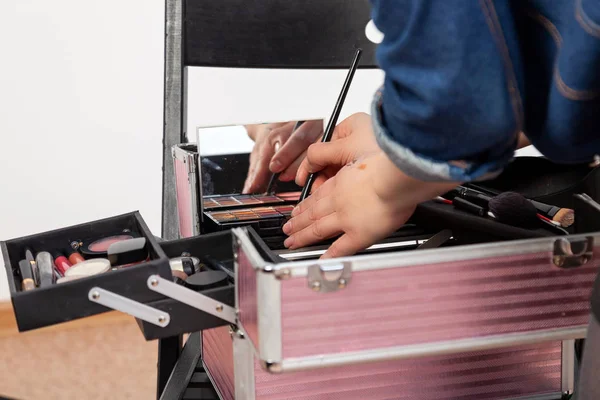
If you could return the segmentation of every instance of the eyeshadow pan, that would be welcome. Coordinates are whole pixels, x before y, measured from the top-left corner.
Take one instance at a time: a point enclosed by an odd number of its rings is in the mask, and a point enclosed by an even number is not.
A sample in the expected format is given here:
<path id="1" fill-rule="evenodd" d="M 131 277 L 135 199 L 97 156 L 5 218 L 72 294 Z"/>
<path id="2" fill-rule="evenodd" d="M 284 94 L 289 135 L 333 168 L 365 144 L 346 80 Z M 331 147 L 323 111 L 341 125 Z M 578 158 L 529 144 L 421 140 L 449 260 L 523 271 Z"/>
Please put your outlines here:
<path id="1" fill-rule="evenodd" d="M 253 210 L 247 209 L 243 209 L 241 210 L 233 210 L 232 209 L 231 214 L 235 216 L 237 220 L 244 221 L 255 219 L 258 219 L 259 217 Z"/>
<path id="2" fill-rule="evenodd" d="M 276 196 L 272 195 L 259 195 L 254 197 L 264 203 L 275 203 L 282 202 L 283 200 Z"/>
<path id="3" fill-rule="evenodd" d="M 234 198 L 235 197 L 229 196 L 228 196 L 220 198 L 216 199 L 216 200 L 221 207 L 232 206 L 243 204 Z"/>
<path id="4" fill-rule="evenodd" d="M 254 212 L 261 218 L 281 217 L 282 215 L 272 207 L 261 207 L 263 208 L 258 208 L 254 209 Z"/>
<path id="5" fill-rule="evenodd" d="M 263 202 L 253 196 L 249 195 L 240 195 L 242 196 L 237 196 L 236 199 L 241 203 L 239 204 L 248 205 L 259 204 Z"/>
<path id="6" fill-rule="evenodd" d="M 237 220 L 237 217 L 231 213 L 229 212 L 222 211 L 218 212 L 208 212 L 207 214 L 211 216 L 214 219 L 219 222 L 224 222 L 233 221 Z"/>
<path id="7" fill-rule="evenodd" d="M 287 192 L 283 193 L 278 193 L 277 196 L 278 197 L 285 201 L 298 201 L 301 193 L 299 192 Z"/>
<path id="8" fill-rule="evenodd" d="M 206 209 L 213 208 L 219 205 L 218 204 L 211 198 L 204 198 L 203 201 L 203 208 Z"/>
<path id="9" fill-rule="evenodd" d="M 292 212 L 295 207 L 291 205 L 286 205 L 284 206 L 280 206 L 274 207 L 276 211 L 277 211 L 283 215 L 284 216 L 290 216 Z"/>

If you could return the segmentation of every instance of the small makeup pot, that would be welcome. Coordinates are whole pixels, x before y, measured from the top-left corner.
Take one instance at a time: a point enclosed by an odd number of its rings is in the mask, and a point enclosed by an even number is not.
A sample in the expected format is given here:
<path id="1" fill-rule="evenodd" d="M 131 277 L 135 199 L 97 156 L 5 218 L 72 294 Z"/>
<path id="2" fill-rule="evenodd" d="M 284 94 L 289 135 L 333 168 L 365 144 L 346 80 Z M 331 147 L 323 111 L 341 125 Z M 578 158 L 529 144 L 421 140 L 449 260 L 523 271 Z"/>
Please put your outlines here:
<path id="1" fill-rule="evenodd" d="M 126 231 L 128 232 L 123 232 L 113 235 L 100 238 L 95 238 L 74 243 L 79 243 L 78 249 L 86 259 L 97 258 L 108 258 L 108 250 L 110 246 L 116 243 L 137 238 L 139 238 L 139 235 L 133 232 Z"/>
<path id="2" fill-rule="evenodd" d="M 185 282 L 185 286 L 193 290 L 198 291 L 204 290 L 221 286 L 227 283 L 228 276 L 225 272 L 219 271 L 210 270 L 208 271 L 199 272 L 193 275 L 189 276 Z"/>
<path id="3" fill-rule="evenodd" d="M 199 272 L 200 268 L 200 260 L 195 257 L 184 256 L 180 257 L 176 257 L 169 260 L 170 265 L 173 272 L 180 271 L 184 273 L 188 276 Z"/>

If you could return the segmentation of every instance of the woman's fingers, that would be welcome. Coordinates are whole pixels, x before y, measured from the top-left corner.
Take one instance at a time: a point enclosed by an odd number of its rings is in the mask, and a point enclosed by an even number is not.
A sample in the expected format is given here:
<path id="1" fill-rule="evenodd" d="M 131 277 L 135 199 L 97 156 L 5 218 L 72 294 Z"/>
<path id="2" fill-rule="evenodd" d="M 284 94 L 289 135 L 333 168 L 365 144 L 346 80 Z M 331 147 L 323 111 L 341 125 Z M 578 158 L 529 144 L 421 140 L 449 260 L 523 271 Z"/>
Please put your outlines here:
<path id="1" fill-rule="evenodd" d="M 365 242 L 352 236 L 347 233 L 345 233 L 332 244 L 328 249 L 320 258 L 324 259 L 342 257 L 352 255 L 359 251 L 368 246 Z"/>
<path id="2" fill-rule="evenodd" d="M 294 249 L 300 248 L 304 246 L 330 238 L 342 233 L 342 230 L 336 213 L 332 213 L 321 218 L 315 221 L 301 230 L 287 238 L 284 243 L 287 248 Z"/>
<path id="3" fill-rule="evenodd" d="M 334 212 L 335 208 L 331 196 L 328 196 L 318 201 L 311 207 L 289 220 L 283 227 L 283 232 L 287 235 L 292 235 L 304 229 L 324 217 Z"/>
<path id="4" fill-rule="evenodd" d="M 335 188 L 335 179 L 330 179 L 313 192 L 310 196 L 300 203 L 295 207 L 291 214 L 292 217 L 296 217 L 310 208 L 317 202 L 321 199 L 328 196 L 332 193 Z"/>

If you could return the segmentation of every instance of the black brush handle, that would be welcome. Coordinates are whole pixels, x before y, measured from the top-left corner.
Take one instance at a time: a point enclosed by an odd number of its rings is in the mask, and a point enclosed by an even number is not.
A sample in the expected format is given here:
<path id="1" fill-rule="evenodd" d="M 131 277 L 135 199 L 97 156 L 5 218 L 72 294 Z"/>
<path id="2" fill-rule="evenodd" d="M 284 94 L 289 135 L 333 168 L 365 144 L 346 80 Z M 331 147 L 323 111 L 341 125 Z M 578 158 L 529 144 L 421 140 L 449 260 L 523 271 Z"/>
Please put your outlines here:
<path id="1" fill-rule="evenodd" d="M 354 58 L 347 75 L 341 91 L 334 108 L 332 115 L 329 120 L 323 136 L 321 142 L 329 142 L 331 139 L 347 94 L 349 90 L 351 83 L 362 54 L 362 49 L 357 49 Z M 310 193 L 313 184 L 315 179 L 315 174 L 311 173 L 308 178 L 306 183 L 303 188 L 298 203 L 299 203 L 306 199 Z"/>
<path id="2" fill-rule="evenodd" d="M 459 209 L 484 218 L 487 214 L 487 209 L 479 205 L 473 203 L 460 197 L 453 198 L 453 204 L 455 208 Z"/>
<path id="3" fill-rule="evenodd" d="M 556 214 L 561 208 L 557 206 L 550 205 L 533 200 L 529 200 L 536 208 L 539 212 L 544 214 L 545 215 L 550 218 L 553 218 Z"/>
<path id="4" fill-rule="evenodd" d="M 281 172 L 279 172 L 271 175 L 271 177 L 266 190 L 265 194 L 272 194 L 272 193 L 276 187 L 276 183 L 279 179 Z M 292 130 L 292 134 L 301 126 L 306 121 L 297 121 Z"/>

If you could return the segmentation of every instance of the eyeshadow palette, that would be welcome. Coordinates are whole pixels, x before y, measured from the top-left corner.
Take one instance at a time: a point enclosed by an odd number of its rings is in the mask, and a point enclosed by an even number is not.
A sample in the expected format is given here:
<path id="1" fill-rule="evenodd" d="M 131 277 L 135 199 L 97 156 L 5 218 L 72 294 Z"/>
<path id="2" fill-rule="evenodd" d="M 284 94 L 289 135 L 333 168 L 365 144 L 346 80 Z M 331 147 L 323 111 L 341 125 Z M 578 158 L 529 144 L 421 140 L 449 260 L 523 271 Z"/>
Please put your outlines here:
<path id="1" fill-rule="evenodd" d="M 290 216 L 300 196 L 300 192 L 287 192 L 283 193 L 256 195 L 233 195 L 205 197 L 203 201 L 204 212 L 203 233 L 208 233 L 220 231 L 242 226 L 251 226 L 263 237 L 284 236 L 281 228 Z"/>
<path id="2" fill-rule="evenodd" d="M 223 211 L 211 211 L 204 213 L 217 223 L 222 223 L 257 220 L 276 218 L 285 218 L 290 216 L 294 206 L 290 205 L 284 205 L 280 206 L 275 206 L 238 209 Z"/>
<path id="3" fill-rule="evenodd" d="M 261 205 L 261 206 L 283 204 L 292 202 L 294 203 L 298 201 L 301 192 L 289 192 L 272 195 L 226 195 L 206 197 L 203 200 L 203 207 L 204 211 L 237 208 L 246 208 Z"/>

